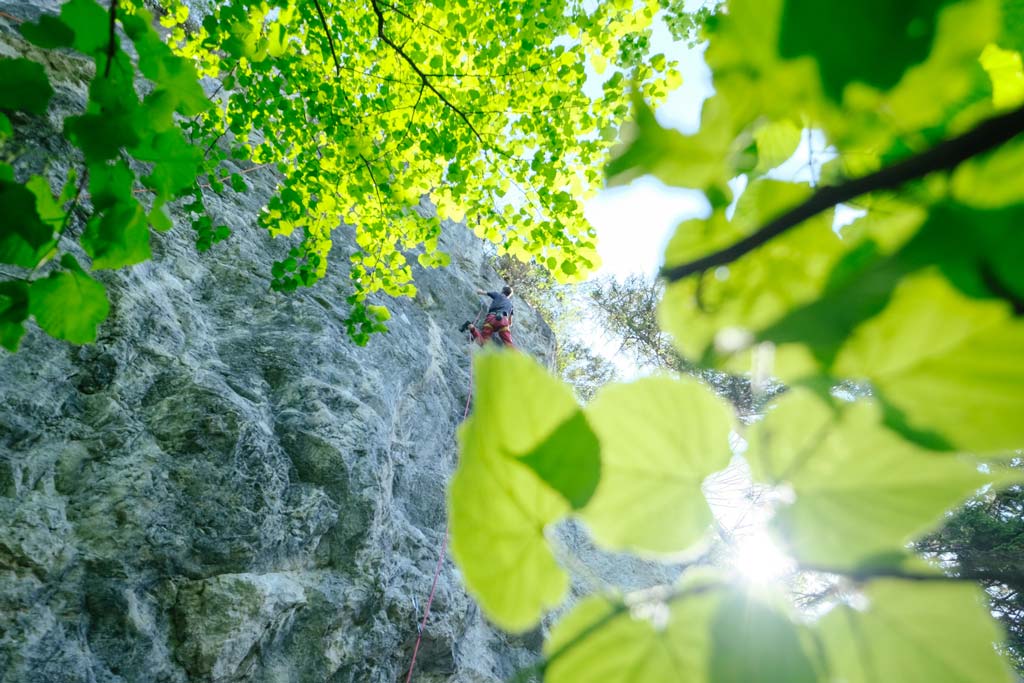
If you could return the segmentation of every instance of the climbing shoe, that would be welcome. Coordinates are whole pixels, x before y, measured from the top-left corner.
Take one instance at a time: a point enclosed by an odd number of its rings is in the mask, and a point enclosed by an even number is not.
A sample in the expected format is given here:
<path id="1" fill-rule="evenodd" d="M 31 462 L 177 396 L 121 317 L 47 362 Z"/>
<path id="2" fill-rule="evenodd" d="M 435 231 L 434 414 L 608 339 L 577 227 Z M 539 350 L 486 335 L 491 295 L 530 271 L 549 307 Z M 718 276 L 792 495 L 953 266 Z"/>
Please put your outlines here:
<path id="1" fill-rule="evenodd" d="M 460 326 L 459 331 L 462 332 L 466 332 L 471 325 L 471 321 L 466 321 Z"/>

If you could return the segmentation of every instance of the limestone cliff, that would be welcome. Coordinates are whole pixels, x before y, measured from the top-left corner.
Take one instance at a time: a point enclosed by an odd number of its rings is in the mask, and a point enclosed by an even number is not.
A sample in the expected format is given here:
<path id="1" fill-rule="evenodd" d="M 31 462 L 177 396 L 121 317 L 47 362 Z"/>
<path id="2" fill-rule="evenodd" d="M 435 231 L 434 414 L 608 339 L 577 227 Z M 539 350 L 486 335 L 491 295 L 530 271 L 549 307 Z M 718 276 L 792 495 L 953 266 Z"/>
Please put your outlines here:
<path id="1" fill-rule="evenodd" d="M 416 272 L 417 298 L 392 302 L 391 331 L 359 349 L 344 334 L 347 242 L 336 238 L 331 275 L 313 289 L 289 295 L 269 291 L 270 265 L 289 248 L 255 227 L 255 216 L 276 185 L 273 172 L 248 173 L 249 193 L 207 198 L 214 220 L 231 226 L 233 237 L 204 255 L 196 253 L 186 223 L 153 238 L 154 259 L 133 268 L 99 273 L 111 294 L 112 312 L 95 344 L 77 348 L 30 329 L 17 355 L 0 351 L 0 678 L 1 682 L 228 681 L 395 682 L 407 666 L 445 527 L 444 488 L 456 460 L 454 435 L 468 397 L 470 348 L 455 328 L 479 309 L 476 287 L 501 285 L 480 242 L 462 225 L 445 223 L 442 245 L 453 257 L 445 270 Z M 509 640 L 488 626 L 463 589 L 451 561 L 444 566 L 418 666 L 417 681 L 499 681 L 532 657 L 538 644 L 532 639 Z M 61 176 L 70 155 L 55 143 L 60 120 L 16 120 L 24 155 L 16 172 Z M 47 64 L 63 112 L 78 112 L 84 103 L 89 71 L 70 58 Z M 516 342 L 542 359 L 550 357 L 554 338 L 539 317 L 521 303 L 517 304 Z M 0 19 L 0 52 L 10 55 L 25 51 L 10 23 Z M 3 12 L 28 19 L 38 16 L 39 6 L 0 3 Z"/>

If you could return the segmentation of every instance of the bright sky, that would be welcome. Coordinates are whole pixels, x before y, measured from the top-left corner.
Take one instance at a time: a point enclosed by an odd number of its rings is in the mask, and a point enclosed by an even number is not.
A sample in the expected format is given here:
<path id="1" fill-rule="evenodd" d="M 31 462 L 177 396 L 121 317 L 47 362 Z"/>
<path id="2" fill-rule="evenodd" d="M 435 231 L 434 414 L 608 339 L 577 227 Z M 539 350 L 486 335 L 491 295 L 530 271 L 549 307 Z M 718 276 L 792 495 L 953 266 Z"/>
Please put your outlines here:
<path id="1" fill-rule="evenodd" d="M 677 225 L 684 220 L 708 217 L 711 208 L 701 192 L 669 187 L 649 176 L 637 179 L 628 186 L 604 189 L 585 204 L 585 215 L 598 232 L 598 250 L 603 263 L 596 275 L 613 275 L 620 280 L 633 272 L 653 276 L 661 265 L 663 252 Z M 656 20 L 651 42 L 652 54 L 662 53 L 679 62 L 683 83 L 655 112 L 660 124 L 692 135 L 699 127 L 701 105 L 714 92 L 710 72 L 703 59 L 705 44 L 690 49 L 683 42 L 675 42 L 663 24 Z M 818 130 L 805 136 L 791 158 L 767 175 L 780 180 L 808 180 L 820 170 L 820 164 L 834 157 Z M 836 212 L 835 230 L 852 221 L 859 213 L 841 205 Z M 745 189 L 746 178 L 742 176 L 729 185 L 737 196 Z M 809 168 L 809 158 L 814 158 L 815 169 Z M 694 0 L 687 5 L 700 6 L 700 0 Z"/>
<path id="2" fill-rule="evenodd" d="M 598 274 L 611 274 L 621 279 L 634 272 L 654 275 L 660 264 L 663 250 L 675 227 L 683 220 L 710 215 L 710 207 L 701 192 L 668 187 L 651 177 L 643 177 L 624 187 L 605 189 L 585 204 L 585 215 L 598 232 L 598 250 L 603 262 Z M 713 93 L 710 72 L 703 60 L 704 45 L 691 49 L 683 43 L 674 42 L 664 25 L 659 22 L 654 27 L 651 43 L 652 53 L 660 53 L 679 62 L 684 83 L 655 111 L 662 126 L 677 128 L 688 133 L 694 133 L 699 126 L 701 104 Z"/>

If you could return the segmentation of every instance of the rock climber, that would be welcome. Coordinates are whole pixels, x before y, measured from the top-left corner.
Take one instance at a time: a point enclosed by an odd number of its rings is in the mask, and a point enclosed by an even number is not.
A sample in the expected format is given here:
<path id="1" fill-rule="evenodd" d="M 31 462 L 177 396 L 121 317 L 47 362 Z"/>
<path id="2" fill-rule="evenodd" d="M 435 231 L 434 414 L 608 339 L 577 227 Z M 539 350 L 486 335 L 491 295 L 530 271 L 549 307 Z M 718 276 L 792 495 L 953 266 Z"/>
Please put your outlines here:
<path id="1" fill-rule="evenodd" d="M 479 331 L 471 322 L 467 321 L 460 327 L 460 331 L 464 332 L 468 329 L 474 340 L 481 346 L 496 333 L 504 345 L 514 348 L 510 328 L 514 311 L 511 299 L 513 292 L 512 287 L 506 285 L 499 291 L 491 291 L 477 290 L 477 294 L 489 296 L 492 300 L 482 327 Z"/>

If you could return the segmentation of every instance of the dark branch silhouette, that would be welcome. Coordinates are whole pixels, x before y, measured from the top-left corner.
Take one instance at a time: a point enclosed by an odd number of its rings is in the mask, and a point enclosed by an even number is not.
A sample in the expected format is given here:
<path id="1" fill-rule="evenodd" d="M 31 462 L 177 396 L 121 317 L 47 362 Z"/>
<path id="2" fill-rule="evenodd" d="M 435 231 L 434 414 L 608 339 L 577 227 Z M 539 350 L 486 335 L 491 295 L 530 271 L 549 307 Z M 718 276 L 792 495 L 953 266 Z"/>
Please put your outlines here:
<path id="1" fill-rule="evenodd" d="M 377 0 L 371 0 L 371 4 L 378 20 L 378 37 L 398 54 L 413 70 L 421 80 L 424 86 L 433 92 L 445 105 L 459 116 L 484 147 L 493 149 L 477 130 L 466 114 L 454 104 L 430 82 L 429 78 L 419 67 L 414 60 L 409 57 L 399 45 L 392 41 L 385 31 L 385 18 Z M 505 155 L 501 150 L 494 150 Z"/>
<path id="2" fill-rule="evenodd" d="M 321 22 L 325 31 L 334 63 L 336 67 L 336 74 L 340 76 L 341 65 L 336 52 L 333 39 L 326 17 L 318 0 L 313 0 Z"/>
<path id="3" fill-rule="evenodd" d="M 920 178 L 933 172 L 952 169 L 967 159 L 992 149 L 1010 140 L 1024 131 L 1024 106 L 1006 114 L 987 120 L 965 134 L 940 143 L 930 149 L 868 175 L 834 186 L 821 188 L 806 201 L 771 221 L 751 234 L 730 246 L 706 256 L 681 265 L 663 269 L 661 275 L 670 281 L 675 281 L 717 266 L 728 264 L 802 222 L 836 205 L 873 191 L 894 189 L 913 179 Z"/>

